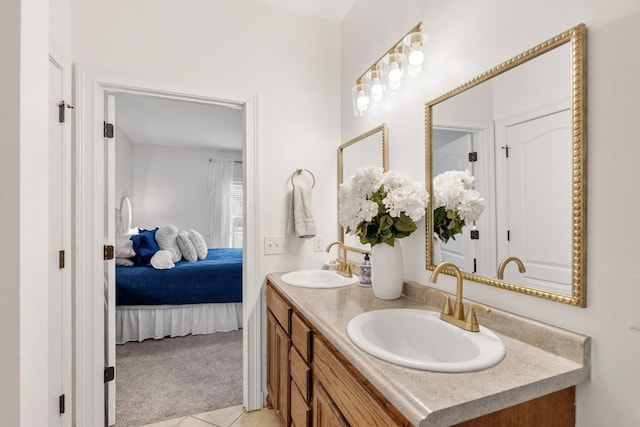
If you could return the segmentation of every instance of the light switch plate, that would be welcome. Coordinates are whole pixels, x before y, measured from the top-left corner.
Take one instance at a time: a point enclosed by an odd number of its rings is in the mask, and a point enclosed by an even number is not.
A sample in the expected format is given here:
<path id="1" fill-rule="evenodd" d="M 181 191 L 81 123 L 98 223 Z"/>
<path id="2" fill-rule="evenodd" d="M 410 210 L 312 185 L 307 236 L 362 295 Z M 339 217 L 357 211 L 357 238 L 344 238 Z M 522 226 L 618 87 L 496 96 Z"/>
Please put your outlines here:
<path id="1" fill-rule="evenodd" d="M 286 236 L 280 235 L 273 236 L 264 236 L 264 254 L 267 255 L 280 254 L 284 254 L 287 252 L 286 241 Z"/>
<path id="2" fill-rule="evenodd" d="M 322 235 L 316 235 L 313 240 L 314 252 L 321 252 L 325 250 L 324 243 L 324 239 Z"/>

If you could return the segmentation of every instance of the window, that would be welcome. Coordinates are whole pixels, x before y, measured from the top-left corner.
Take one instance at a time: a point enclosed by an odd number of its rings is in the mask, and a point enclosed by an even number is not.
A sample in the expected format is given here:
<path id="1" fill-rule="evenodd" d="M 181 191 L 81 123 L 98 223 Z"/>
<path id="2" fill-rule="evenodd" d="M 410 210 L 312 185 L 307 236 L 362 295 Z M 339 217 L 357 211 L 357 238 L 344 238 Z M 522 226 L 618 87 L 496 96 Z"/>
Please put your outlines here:
<path id="1" fill-rule="evenodd" d="M 231 247 L 236 248 L 243 248 L 243 227 L 244 223 L 243 214 L 243 183 L 240 181 L 233 181 L 231 185 Z"/>

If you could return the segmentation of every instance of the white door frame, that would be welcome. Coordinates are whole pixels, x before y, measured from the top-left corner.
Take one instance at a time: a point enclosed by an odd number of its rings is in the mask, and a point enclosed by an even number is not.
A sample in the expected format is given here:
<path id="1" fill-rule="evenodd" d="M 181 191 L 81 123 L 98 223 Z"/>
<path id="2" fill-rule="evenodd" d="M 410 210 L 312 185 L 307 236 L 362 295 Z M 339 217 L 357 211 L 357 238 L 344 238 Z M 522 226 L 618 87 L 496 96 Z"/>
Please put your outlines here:
<path id="1" fill-rule="evenodd" d="M 165 83 L 158 83 L 132 78 L 84 65 L 74 65 L 74 98 L 76 117 L 75 124 L 73 177 L 74 221 L 74 321 L 75 425 L 98 426 L 104 425 L 104 330 L 102 282 L 103 242 L 103 173 L 104 165 L 101 148 L 103 139 L 104 94 L 117 92 L 134 93 L 200 102 L 243 105 L 245 113 L 244 169 L 245 173 L 245 223 L 250 233 L 246 233 L 243 260 L 243 404 L 248 411 L 263 408 L 262 379 L 262 304 L 261 291 L 263 279 L 259 278 L 260 260 L 259 169 L 258 97 L 222 96 L 207 89 L 183 87 Z"/>

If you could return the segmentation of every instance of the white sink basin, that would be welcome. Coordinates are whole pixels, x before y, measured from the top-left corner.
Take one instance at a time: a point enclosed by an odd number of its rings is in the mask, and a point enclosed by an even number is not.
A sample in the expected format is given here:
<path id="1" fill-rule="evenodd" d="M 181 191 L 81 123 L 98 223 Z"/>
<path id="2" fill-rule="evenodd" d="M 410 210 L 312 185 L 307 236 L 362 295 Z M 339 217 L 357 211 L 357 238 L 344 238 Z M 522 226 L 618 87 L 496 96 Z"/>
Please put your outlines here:
<path id="1" fill-rule="evenodd" d="M 356 283 L 359 281 L 359 277 L 354 275 L 350 278 L 345 277 L 338 274 L 332 270 L 301 270 L 284 274 L 281 279 L 287 284 L 295 286 L 313 288 L 334 288 L 348 286 Z"/>
<path id="2" fill-rule="evenodd" d="M 469 332 L 439 319 L 439 313 L 424 310 L 410 309 L 386 309 L 362 313 L 351 320 L 347 327 L 348 336 L 357 346 L 366 352 L 383 360 L 406 367 L 423 370 L 443 372 L 467 372 L 485 369 L 498 363 L 505 357 L 505 348 L 502 340 L 491 331 L 481 326 L 479 332 Z"/>

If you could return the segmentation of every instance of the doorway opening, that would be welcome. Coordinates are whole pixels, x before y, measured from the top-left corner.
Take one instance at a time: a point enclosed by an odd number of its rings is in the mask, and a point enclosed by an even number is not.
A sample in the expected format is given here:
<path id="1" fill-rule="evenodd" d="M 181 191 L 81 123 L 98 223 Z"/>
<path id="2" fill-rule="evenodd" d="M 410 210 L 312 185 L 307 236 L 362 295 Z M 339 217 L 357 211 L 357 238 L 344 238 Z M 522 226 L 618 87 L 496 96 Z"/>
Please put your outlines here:
<path id="1" fill-rule="evenodd" d="M 103 246 L 115 245 L 115 217 L 109 213 L 115 211 L 115 187 L 112 192 L 107 185 L 107 165 L 115 163 L 115 153 L 106 149 L 109 145 L 103 135 L 105 118 L 110 111 L 106 101 L 110 95 L 133 94 L 218 105 L 237 105 L 242 109 L 243 139 L 243 193 L 242 306 L 242 405 L 249 411 L 262 408 L 264 401 L 262 393 L 261 286 L 257 238 L 259 234 L 259 205 L 256 201 L 260 183 L 257 179 L 259 154 L 256 129 L 258 100 L 256 96 L 246 99 L 241 96 L 231 97 L 223 100 L 206 90 L 191 90 L 166 84 L 155 84 L 104 72 L 84 66 L 75 66 L 76 108 L 80 113 L 76 121 L 74 191 L 74 213 L 76 220 L 74 239 L 77 260 L 74 271 L 75 302 L 74 307 L 75 360 L 74 369 L 76 421 L 79 425 L 103 425 L 107 414 L 105 402 L 112 392 L 103 383 L 110 366 L 107 362 L 108 351 L 104 340 L 106 328 L 110 323 L 105 317 L 105 297 L 112 299 L 110 306 L 115 308 L 115 292 L 109 297 L 105 285 L 105 274 Z M 105 208 L 105 194 L 114 193 L 108 197 L 113 206 Z M 112 158 L 111 163 L 105 161 L 108 157 Z M 203 160 L 208 163 L 209 157 Z"/>
<path id="2" fill-rule="evenodd" d="M 244 224 L 243 211 L 243 107 L 235 104 L 225 105 L 179 100 L 140 94 L 116 93 L 107 95 L 107 116 L 110 112 L 109 103 L 114 102 L 115 116 L 106 121 L 114 123 L 114 167 L 106 165 L 108 186 L 115 185 L 115 209 L 106 212 L 114 217 L 115 231 L 116 295 L 115 319 L 107 314 L 107 329 L 115 332 L 115 367 L 115 421 L 117 426 L 137 426 L 242 404 L 242 253 Z M 207 245 L 193 257 L 181 251 L 182 245 L 190 242 L 196 244 L 203 241 Z M 159 244 L 157 255 L 150 258 L 137 252 L 147 252 L 146 241 Z M 109 425 L 113 423 L 113 410 L 108 396 Z M 147 240 L 148 234 L 145 230 L 156 230 L 154 239 Z"/>

